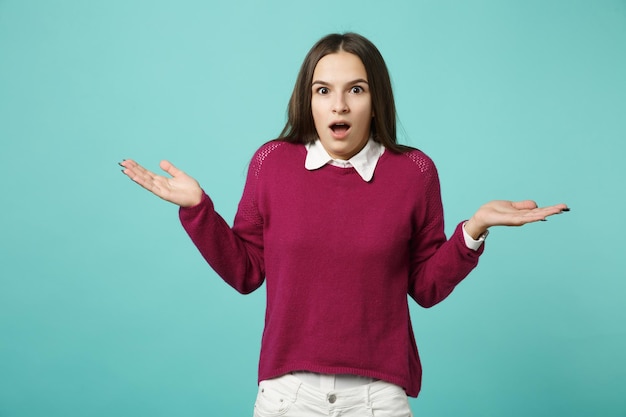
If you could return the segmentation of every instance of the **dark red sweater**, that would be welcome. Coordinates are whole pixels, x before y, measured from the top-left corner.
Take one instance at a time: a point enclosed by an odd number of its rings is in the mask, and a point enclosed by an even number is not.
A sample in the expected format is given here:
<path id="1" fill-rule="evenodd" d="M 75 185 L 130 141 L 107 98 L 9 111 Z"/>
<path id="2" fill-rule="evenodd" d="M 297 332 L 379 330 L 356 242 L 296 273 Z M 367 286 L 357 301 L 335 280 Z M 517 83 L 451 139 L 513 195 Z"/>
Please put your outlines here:
<path id="1" fill-rule="evenodd" d="M 331 374 L 353 374 L 380 379 L 402 386 L 409 396 L 417 396 L 421 383 L 421 369 L 409 314 L 407 294 L 424 307 L 430 307 L 443 300 L 476 265 L 484 245 L 477 252 L 466 247 L 460 223 L 450 240 L 446 240 L 438 176 L 433 162 L 418 149 L 399 155 L 386 151 L 380 158 L 372 180 L 366 183 L 354 169 L 327 165 L 311 172 L 304 168 L 306 148 L 302 145 L 273 141 L 261 146 L 251 161 L 245 187 L 232 228 L 216 213 L 208 195 L 197 206 L 179 210 L 182 224 L 205 259 L 226 282 L 242 293 L 251 292 L 267 281 L 267 305 L 259 368 L 259 381 L 299 370 Z"/>

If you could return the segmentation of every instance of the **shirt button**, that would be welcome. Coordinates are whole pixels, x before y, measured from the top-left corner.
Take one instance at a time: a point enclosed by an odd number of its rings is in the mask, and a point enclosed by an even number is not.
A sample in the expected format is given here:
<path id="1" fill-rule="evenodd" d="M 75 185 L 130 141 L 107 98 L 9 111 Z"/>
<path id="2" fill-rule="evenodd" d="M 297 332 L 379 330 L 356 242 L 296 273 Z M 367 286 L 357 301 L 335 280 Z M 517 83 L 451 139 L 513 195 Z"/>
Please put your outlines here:
<path id="1" fill-rule="evenodd" d="M 334 403 L 335 403 L 337 398 L 335 394 L 330 394 L 332 395 L 329 395 L 328 399 L 329 403 L 333 404 Z"/>

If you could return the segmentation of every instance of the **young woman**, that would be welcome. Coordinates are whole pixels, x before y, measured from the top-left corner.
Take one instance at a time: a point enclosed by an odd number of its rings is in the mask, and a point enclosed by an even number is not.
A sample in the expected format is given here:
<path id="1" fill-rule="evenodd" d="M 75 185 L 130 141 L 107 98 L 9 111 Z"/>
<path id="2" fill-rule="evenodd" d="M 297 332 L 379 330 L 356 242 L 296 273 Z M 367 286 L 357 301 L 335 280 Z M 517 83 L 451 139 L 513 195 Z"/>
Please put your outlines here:
<path id="1" fill-rule="evenodd" d="M 255 416 L 320 416 L 341 415 L 410 416 L 407 396 L 417 396 L 421 383 L 421 369 L 409 314 L 407 294 L 425 308 L 440 303 L 477 264 L 488 228 L 497 225 L 518 226 L 569 210 L 564 204 L 540 208 L 532 201 L 493 201 L 482 206 L 468 221 L 459 223 L 449 240 L 445 236 L 438 176 L 434 163 L 419 150 L 399 145 L 396 140 L 396 113 L 390 80 L 384 60 L 375 46 L 360 35 L 349 33 L 328 35 L 315 44 L 304 60 L 289 104 L 288 121 L 279 138 L 262 145 L 250 162 L 246 184 L 232 228 L 216 213 L 212 202 L 195 180 L 165 160 L 159 165 L 170 177 L 153 174 L 130 159 L 122 162 L 123 172 L 135 182 L 160 197 L 180 206 L 180 219 L 188 234 L 212 268 L 237 291 L 247 294 L 267 282 L 267 306 L 259 366 L 259 392 L 255 406 Z"/>

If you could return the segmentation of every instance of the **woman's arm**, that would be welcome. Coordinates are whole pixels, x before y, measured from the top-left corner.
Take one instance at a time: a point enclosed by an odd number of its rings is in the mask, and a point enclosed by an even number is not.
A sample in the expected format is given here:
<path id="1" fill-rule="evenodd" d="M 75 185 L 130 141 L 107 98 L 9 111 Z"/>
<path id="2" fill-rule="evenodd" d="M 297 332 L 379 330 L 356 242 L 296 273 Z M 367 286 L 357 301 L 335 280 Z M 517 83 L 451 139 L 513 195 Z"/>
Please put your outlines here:
<path id="1" fill-rule="evenodd" d="M 202 189 L 197 181 L 172 165 L 169 161 L 161 161 L 160 167 L 172 177 L 158 175 L 146 169 L 132 160 L 125 160 L 119 164 L 124 168 L 122 172 L 135 182 L 158 197 L 179 206 L 179 216 L 183 226 L 202 255 L 215 271 L 230 285 L 241 293 L 248 293 L 258 288 L 264 281 L 263 237 L 261 224 L 244 220 L 235 221 L 237 231 L 230 227 L 215 210 L 212 202 Z M 252 211 L 255 207 L 246 207 L 246 211 Z"/>

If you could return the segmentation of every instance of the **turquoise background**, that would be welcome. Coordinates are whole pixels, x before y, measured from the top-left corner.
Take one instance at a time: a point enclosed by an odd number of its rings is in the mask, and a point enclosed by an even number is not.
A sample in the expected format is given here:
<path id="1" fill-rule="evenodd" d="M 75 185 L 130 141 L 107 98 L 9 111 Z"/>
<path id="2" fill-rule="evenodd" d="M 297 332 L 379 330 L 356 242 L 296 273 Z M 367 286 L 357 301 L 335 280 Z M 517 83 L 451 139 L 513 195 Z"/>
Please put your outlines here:
<path id="1" fill-rule="evenodd" d="M 411 405 L 416 416 L 626 416 L 626 278 L 624 233 L 626 125 L 626 4 L 625 0 L 571 1 L 297 1 L 34 1 L 0 0 L 0 417 L 45 416 L 251 416 L 256 390 L 256 370 L 264 310 L 264 289 L 243 297 L 222 282 L 201 258 L 178 223 L 176 206 L 160 201 L 125 178 L 116 163 L 123 158 L 134 158 L 157 171 L 159 159 L 167 158 L 199 180 L 227 221 L 232 221 L 250 157 L 260 144 L 278 135 L 284 123 L 286 106 L 300 63 L 313 43 L 328 32 L 357 31 L 370 38 L 384 54 L 392 75 L 402 129 L 402 142 L 421 148 L 435 160 L 440 171 L 448 232 L 485 202 L 494 199 L 535 199 L 542 205 L 566 202 L 573 211 L 520 229 L 494 228 L 480 265 L 445 302 L 427 311 L 412 303 L 414 326 L 424 366 L 423 391 Z"/>

